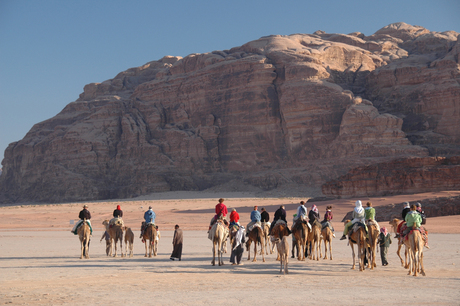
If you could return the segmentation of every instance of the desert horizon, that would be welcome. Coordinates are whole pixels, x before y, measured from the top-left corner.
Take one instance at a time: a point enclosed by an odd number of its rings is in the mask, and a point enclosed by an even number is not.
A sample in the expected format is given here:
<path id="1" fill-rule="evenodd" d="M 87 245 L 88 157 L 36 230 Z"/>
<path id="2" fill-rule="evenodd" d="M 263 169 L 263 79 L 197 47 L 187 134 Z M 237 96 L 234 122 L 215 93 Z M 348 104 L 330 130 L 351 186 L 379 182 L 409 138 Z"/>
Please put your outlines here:
<path id="1" fill-rule="evenodd" d="M 275 254 L 265 255 L 266 263 L 259 254 L 256 262 L 252 262 L 253 252 L 251 247 L 251 261 L 247 260 L 248 252 L 243 252 L 243 266 L 232 266 L 229 262 L 230 253 L 224 254 L 224 266 L 211 266 L 212 244 L 206 233 L 217 199 L 222 196 L 228 208 L 236 208 L 240 215 L 240 223 L 246 227 L 253 206 L 266 207 L 272 221 L 274 210 L 284 203 L 289 221 L 302 198 L 250 198 L 248 194 L 234 193 L 204 194 L 185 192 L 173 192 L 124 200 L 55 204 L 4 206 L 0 207 L 3 218 L 0 228 L 1 253 L 0 300 L 10 304 L 58 305 L 63 304 L 81 305 L 88 304 L 137 305 L 141 303 L 153 303 L 165 305 L 226 304 L 230 301 L 238 303 L 288 305 L 311 301 L 320 301 L 333 305 L 390 305 L 397 299 L 399 304 L 411 304 L 415 295 L 421 305 L 457 305 L 460 265 L 460 216 L 428 217 L 426 227 L 429 232 L 430 249 L 424 249 L 425 276 L 413 277 L 402 267 L 396 254 L 397 242 L 394 238 L 388 253 L 389 266 L 382 267 L 378 252 L 376 270 L 351 270 L 352 260 L 350 246 L 339 238 L 343 229 L 341 218 L 353 208 L 355 199 L 314 202 L 323 217 L 326 205 L 333 205 L 333 224 L 337 237 L 332 242 L 333 260 L 305 261 L 289 258 L 289 274 L 280 276 Z M 134 258 L 105 256 L 105 241 L 99 242 L 103 232 L 102 220 L 110 218 L 117 204 L 124 210 L 124 224 L 134 229 Z M 161 235 L 157 257 L 144 258 L 145 249 L 139 238 L 140 223 L 149 205 L 153 206 Z M 89 206 L 93 228 L 89 259 L 80 259 L 80 244 L 77 236 L 70 233 L 72 219 L 76 221 L 84 203 Z M 459 195 L 457 191 L 365 199 L 373 202 L 375 206 L 414 200 L 424 197 Z M 179 224 L 184 232 L 184 248 L 181 262 L 168 260 L 172 250 L 172 237 L 175 224 Z M 387 226 L 391 232 L 388 222 L 381 222 L 379 226 Z M 407 295 L 407 288 L 413 293 Z"/>

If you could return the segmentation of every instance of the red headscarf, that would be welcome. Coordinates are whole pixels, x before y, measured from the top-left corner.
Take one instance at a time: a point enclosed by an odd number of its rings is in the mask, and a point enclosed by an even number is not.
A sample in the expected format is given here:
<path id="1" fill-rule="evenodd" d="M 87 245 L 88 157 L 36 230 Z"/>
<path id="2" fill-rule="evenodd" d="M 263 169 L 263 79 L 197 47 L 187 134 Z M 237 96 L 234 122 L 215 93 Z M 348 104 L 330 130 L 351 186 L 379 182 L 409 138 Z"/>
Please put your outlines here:
<path id="1" fill-rule="evenodd" d="M 380 227 L 380 232 L 384 234 L 385 237 L 388 233 L 387 229 L 385 228 L 387 227 L 382 227 L 381 229 Z"/>
<path id="2" fill-rule="evenodd" d="M 117 205 L 117 210 L 121 210 L 121 209 L 120 205 Z"/>

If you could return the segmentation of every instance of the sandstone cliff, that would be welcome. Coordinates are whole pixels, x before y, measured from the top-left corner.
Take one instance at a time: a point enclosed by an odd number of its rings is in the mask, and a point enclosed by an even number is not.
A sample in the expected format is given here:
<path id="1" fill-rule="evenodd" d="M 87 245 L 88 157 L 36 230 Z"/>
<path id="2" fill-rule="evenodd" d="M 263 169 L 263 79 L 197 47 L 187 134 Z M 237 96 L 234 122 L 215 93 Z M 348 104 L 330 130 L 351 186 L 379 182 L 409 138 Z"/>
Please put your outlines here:
<path id="1" fill-rule="evenodd" d="M 460 43 L 456 32 L 431 32 L 421 27 L 400 23 L 387 26 L 368 37 L 361 33 L 341 34 L 316 33 L 264 37 L 233 49 L 202 54 L 192 54 L 184 58 L 169 56 L 123 72 L 102 83 L 86 85 L 82 94 L 55 117 L 35 125 L 23 139 L 10 145 L 6 150 L 0 182 L 0 200 L 4 202 L 31 201 L 45 201 L 50 202 L 130 197 L 159 191 L 178 190 L 201 190 L 232 181 L 238 181 L 267 190 L 296 185 L 320 196 L 323 183 L 328 194 L 337 194 L 331 182 L 355 169 L 399 160 L 403 163 L 419 157 L 459 155 L 460 74 L 459 65 Z M 365 187 L 367 196 L 379 193 L 379 188 Z M 375 175 L 374 179 L 377 185 L 382 180 Z M 359 175 L 354 175 L 356 182 L 362 181 Z M 418 192 L 423 192 L 426 186 L 420 185 Z M 398 192 L 410 192 L 402 187 Z"/>

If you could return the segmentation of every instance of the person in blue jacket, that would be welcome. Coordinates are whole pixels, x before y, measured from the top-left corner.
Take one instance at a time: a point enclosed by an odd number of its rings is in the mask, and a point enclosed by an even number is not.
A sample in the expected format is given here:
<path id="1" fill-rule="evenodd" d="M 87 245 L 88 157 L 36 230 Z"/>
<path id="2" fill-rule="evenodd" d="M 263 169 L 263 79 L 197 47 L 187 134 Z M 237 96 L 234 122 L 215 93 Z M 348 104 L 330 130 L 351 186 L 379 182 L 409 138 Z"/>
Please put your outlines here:
<path id="1" fill-rule="evenodd" d="M 142 238 L 146 225 L 151 224 L 149 223 L 155 224 L 156 215 L 154 211 L 152 210 L 152 206 L 149 206 L 149 208 L 144 214 L 144 216 L 145 222 L 142 222 L 140 239 L 141 238 Z"/>

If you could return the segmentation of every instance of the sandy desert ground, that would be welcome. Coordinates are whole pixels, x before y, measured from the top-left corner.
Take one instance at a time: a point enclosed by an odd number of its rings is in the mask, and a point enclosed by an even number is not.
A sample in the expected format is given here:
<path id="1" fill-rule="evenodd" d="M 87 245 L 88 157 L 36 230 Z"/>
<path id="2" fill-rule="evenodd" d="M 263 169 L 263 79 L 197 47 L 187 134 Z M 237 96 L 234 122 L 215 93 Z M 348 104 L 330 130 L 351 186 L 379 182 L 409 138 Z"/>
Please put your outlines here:
<path id="1" fill-rule="evenodd" d="M 265 207 L 272 217 L 279 205 L 285 204 L 291 217 L 301 198 L 253 198 L 251 194 L 233 193 L 210 194 L 187 192 L 159 194 L 127 200 L 88 203 L 94 229 L 90 250 L 90 259 L 79 260 L 80 248 L 78 238 L 70 233 L 71 221 L 76 219 L 83 203 L 31 205 L 15 205 L 0 207 L 2 218 L 0 225 L 0 304 L 27 305 L 58 305 L 63 304 L 84 305 L 105 304 L 118 305 L 192 305 L 213 304 L 282 305 L 313 304 L 340 305 L 386 305 L 403 304 L 434 305 L 460 305 L 460 216 L 429 218 L 426 225 L 430 233 L 430 249 L 425 249 L 424 261 L 427 275 L 418 277 L 408 276 L 396 255 L 396 240 L 389 249 L 389 266 L 383 267 L 378 256 L 378 267 L 373 271 L 350 270 L 352 261 L 350 248 L 345 241 L 339 241 L 342 217 L 353 208 L 354 199 L 315 203 L 323 215 L 326 205 L 332 204 L 337 237 L 333 242 L 333 260 L 307 261 L 301 262 L 295 259 L 289 261 L 289 275 L 280 275 L 275 255 L 267 255 L 264 263 L 259 254 L 257 262 L 247 261 L 247 252 L 244 253 L 244 266 L 233 266 L 228 263 L 229 254 L 224 254 L 225 266 L 211 266 L 211 243 L 207 238 L 206 230 L 219 197 L 224 197 L 229 208 L 236 208 L 244 225 L 248 222 L 252 206 Z M 133 228 L 136 237 L 133 258 L 109 257 L 105 256 L 105 243 L 98 242 L 103 232 L 102 221 L 110 217 L 117 204 L 123 209 L 125 224 Z M 162 236 L 157 257 L 144 258 L 144 247 L 139 238 L 139 226 L 144 212 L 150 205 L 154 207 Z M 184 231 L 183 261 L 169 261 L 174 224 L 180 224 Z M 459 195 L 460 191 L 370 199 L 375 206 L 436 196 Z"/>

